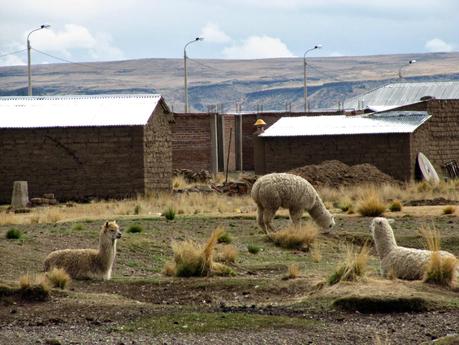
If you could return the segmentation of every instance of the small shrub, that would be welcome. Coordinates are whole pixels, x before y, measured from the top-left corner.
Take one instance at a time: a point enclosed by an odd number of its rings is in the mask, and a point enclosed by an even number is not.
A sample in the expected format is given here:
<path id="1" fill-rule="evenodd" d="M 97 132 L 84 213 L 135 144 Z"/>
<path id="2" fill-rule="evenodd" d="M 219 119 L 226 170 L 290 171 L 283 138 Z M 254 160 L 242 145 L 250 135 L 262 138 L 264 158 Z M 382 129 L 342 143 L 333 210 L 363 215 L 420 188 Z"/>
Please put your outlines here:
<path id="1" fill-rule="evenodd" d="M 347 248 L 345 260 L 328 279 L 327 281 L 329 285 L 333 285 L 338 283 L 341 281 L 356 281 L 365 276 L 367 270 L 369 257 L 369 247 L 365 244 L 358 253 L 354 249 L 351 245 Z"/>
<path id="2" fill-rule="evenodd" d="M 67 272 L 63 269 L 59 268 L 53 268 L 51 271 L 46 273 L 46 277 L 51 284 L 52 287 L 63 289 L 71 282 L 71 279 Z"/>
<path id="3" fill-rule="evenodd" d="M 318 230 L 316 226 L 311 223 L 301 226 L 295 226 L 293 225 L 274 233 L 270 234 L 270 239 L 278 246 L 289 249 L 304 249 L 309 250 L 310 246 L 316 238 L 318 234 Z"/>
<path id="4" fill-rule="evenodd" d="M 379 216 L 383 214 L 386 208 L 381 198 L 376 191 L 369 191 L 362 197 L 358 205 L 357 211 L 361 215 L 367 217 L 375 217 Z"/>
<path id="5" fill-rule="evenodd" d="M 344 198 L 340 200 L 339 201 L 335 206 L 344 212 L 348 212 L 352 210 L 353 208 L 352 200 L 349 198 Z"/>
<path id="6" fill-rule="evenodd" d="M 218 243 L 224 243 L 228 244 L 232 243 L 232 238 L 230 234 L 226 231 L 225 231 L 219 236 L 218 241 Z"/>
<path id="7" fill-rule="evenodd" d="M 186 180 L 182 175 L 177 175 L 179 176 L 174 176 L 172 179 L 172 185 L 173 189 L 185 189 L 185 188 L 189 187 L 189 185 Z"/>
<path id="8" fill-rule="evenodd" d="M 389 206 L 389 210 L 392 212 L 400 212 L 402 209 L 402 205 L 400 201 L 401 200 L 394 200 Z"/>
<path id="9" fill-rule="evenodd" d="M 239 253 L 238 252 L 237 248 L 233 245 L 224 245 L 220 251 L 217 256 L 217 261 L 227 263 L 234 263 Z"/>
<path id="10" fill-rule="evenodd" d="M 252 254 L 257 254 L 261 251 L 261 247 L 255 244 L 248 244 L 247 249 L 248 247 L 248 252 Z"/>
<path id="11" fill-rule="evenodd" d="M 21 239 L 22 235 L 22 232 L 19 230 L 15 228 L 12 228 L 7 231 L 6 236 L 7 239 Z"/>
<path id="12" fill-rule="evenodd" d="M 301 272 L 300 268 L 298 264 L 294 263 L 295 264 L 290 264 L 288 267 L 288 272 L 286 277 L 284 278 L 287 279 L 294 279 L 298 278 L 301 274 Z"/>
<path id="13" fill-rule="evenodd" d="M 168 220 L 174 220 L 176 215 L 176 210 L 171 206 L 170 206 L 163 212 L 163 216 Z"/>
<path id="14" fill-rule="evenodd" d="M 141 207 L 140 205 L 136 205 L 134 208 L 134 213 L 135 215 L 139 215 L 141 211 Z"/>
<path id="15" fill-rule="evenodd" d="M 138 225 L 131 225 L 127 230 L 128 233 L 139 233 L 143 232 L 143 230 L 142 226 Z"/>
<path id="16" fill-rule="evenodd" d="M 162 273 L 167 276 L 175 276 L 176 274 L 176 266 L 174 261 L 169 261 L 164 265 Z"/>
<path id="17" fill-rule="evenodd" d="M 443 209 L 443 214 L 446 215 L 454 214 L 456 210 L 456 208 L 452 206 L 448 206 L 444 208 Z"/>

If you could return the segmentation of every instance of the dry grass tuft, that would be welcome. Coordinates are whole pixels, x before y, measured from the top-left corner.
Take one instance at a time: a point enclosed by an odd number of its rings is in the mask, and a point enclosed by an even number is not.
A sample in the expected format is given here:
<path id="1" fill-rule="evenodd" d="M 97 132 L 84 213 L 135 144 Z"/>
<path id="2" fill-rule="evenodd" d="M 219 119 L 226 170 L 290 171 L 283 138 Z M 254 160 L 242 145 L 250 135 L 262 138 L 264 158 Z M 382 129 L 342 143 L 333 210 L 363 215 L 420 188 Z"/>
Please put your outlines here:
<path id="1" fill-rule="evenodd" d="M 301 271 L 299 266 L 297 263 L 293 263 L 288 266 L 288 271 L 286 276 L 285 279 L 295 279 L 300 277 L 301 275 Z"/>
<path id="2" fill-rule="evenodd" d="M 71 277 L 69 275 L 64 269 L 60 268 L 53 268 L 51 271 L 46 273 L 46 277 L 49 282 L 50 282 L 51 286 L 56 288 L 65 289 L 67 285 L 68 286 L 71 281 Z"/>
<path id="3" fill-rule="evenodd" d="M 446 206 L 442 211 L 444 215 L 450 215 L 455 214 L 456 210 L 457 209 L 453 206 Z"/>
<path id="4" fill-rule="evenodd" d="M 402 205 L 400 200 L 395 200 L 390 204 L 389 209 L 392 212 L 400 212 L 402 209 Z"/>
<path id="5" fill-rule="evenodd" d="M 172 185 L 173 189 L 185 189 L 189 187 L 190 186 L 186 180 L 182 175 L 177 175 L 179 176 L 174 176 L 172 179 Z"/>
<path id="6" fill-rule="evenodd" d="M 424 282 L 443 286 L 454 287 L 456 279 L 458 260 L 454 257 L 442 257 L 440 253 L 441 243 L 441 237 L 439 232 L 436 228 L 422 227 L 419 231 L 425 240 L 426 244 L 428 250 L 432 251 L 431 257 L 425 268 L 424 278 Z"/>
<path id="7" fill-rule="evenodd" d="M 213 231 L 206 244 L 202 245 L 190 240 L 172 243 L 172 248 L 174 255 L 174 261 L 166 264 L 163 271 L 165 274 L 179 276 L 177 277 L 206 276 L 213 274 L 222 275 L 235 274 L 229 267 L 213 262 L 213 252 L 219 237 L 224 230 L 220 228 L 218 228 Z"/>
<path id="8" fill-rule="evenodd" d="M 292 225 L 286 228 L 274 233 L 270 234 L 269 237 L 277 246 L 284 248 L 290 249 L 294 249 L 309 250 L 309 248 L 316 238 L 319 232 L 319 231 L 316 225 L 312 223 L 307 223 L 306 225 L 298 226 Z"/>
<path id="9" fill-rule="evenodd" d="M 313 262 L 318 263 L 320 262 L 322 257 L 321 253 L 320 246 L 319 242 L 315 242 L 313 246 L 311 248 L 310 254 L 313 261 Z"/>
<path id="10" fill-rule="evenodd" d="M 356 252 L 353 246 L 348 246 L 347 248 L 345 260 L 337 269 L 327 280 L 329 285 L 333 285 L 338 283 L 342 281 L 357 281 L 365 276 L 368 268 L 369 252 L 369 246 L 365 243 L 362 247 L 359 252 Z"/>
<path id="11" fill-rule="evenodd" d="M 385 212 L 386 207 L 381 197 L 376 190 L 370 189 L 363 194 L 359 201 L 357 210 L 360 215 L 367 217 L 376 217 L 381 215 Z"/>
<path id="12" fill-rule="evenodd" d="M 32 301 L 44 301 L 48 299 L 50 292 L 50 288 L 44 275 L 34 276 L 27 274 L 19 277 L 19 284 L 20 288 L 19 290 L 21 298 L 25 300 Z"/>
<path id="13" fill-rule="evenodd" d="M 235 261 L 239 253 L 237 249 L 234 245 L 224 245 L 218 253 L 216 259 L 216 261 L 226 263 L 235 263 Z"/>

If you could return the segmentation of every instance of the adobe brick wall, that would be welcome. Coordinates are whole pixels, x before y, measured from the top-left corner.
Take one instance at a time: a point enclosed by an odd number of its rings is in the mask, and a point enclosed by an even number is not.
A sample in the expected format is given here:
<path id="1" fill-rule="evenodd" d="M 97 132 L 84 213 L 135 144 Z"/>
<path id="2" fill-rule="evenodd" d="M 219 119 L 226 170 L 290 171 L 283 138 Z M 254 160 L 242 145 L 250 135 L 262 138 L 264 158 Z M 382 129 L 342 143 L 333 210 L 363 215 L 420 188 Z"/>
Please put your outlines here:
<path id="1" fill-rule="evenodd" d="M 144 156 L 144 191 L 147 195 L 154 192 L 171 190 L 172 168 L 172 135 L 171 124 L 174 118 L 172 113 L 166 112 L 160 103 L 156 108 L 146 125 L 144 131 L 144 144 L 143 148 Z"/>
<path id="2" fill-rule="evenodd" d="M 382 134 L 380 135 L 348 135 L 278 138 L 263 138 L 265 145 L 265 162 L 266 172 L 283 172 L 309 164 L 318 164 L 327 160 L 339 160 L 350 165 L 365 163 L 373 164 L 382 171 L 400 180 L 409 180 L 411 176 L 410 153 L 410 134 Z"/>
<path id="3" fill-rule="evenodd" d="M 175 123 L 171 124 L 172 132 L 172 165 L 173 169 L 190 169 L 198 171 L 202 169 L 211 170 L 211 118 L 209 114 L 192 114 L 174 113 Z"/>
<path id="4" fill-rule="evenodd" d="M 423 152 L 433 165 L 439 175 L 447 176 L 443 167 L 446 162 L 450 160 L 455 160 L 459 163 L 459 100 L 431 100 L 426 103 L 426 108 L 428 112 L 432 117 L 413 133 L 411 145 L 411 172 L 414 177 L 417 152 Z"/>
<path id="5" fill-rule="evenodd" d="M 59 200 L 80 199 L 89 196 L 95 196 L 103 198 L 132 196 L 144 192 L 143 153 L 143 126 L 113 126 L 109 127 L 93 127 L 0 129 L 0 202 L 9 204 L 14 180 L 28 180 L 29 197 L 40 196 L 44 193 L 54 193 Z"/>

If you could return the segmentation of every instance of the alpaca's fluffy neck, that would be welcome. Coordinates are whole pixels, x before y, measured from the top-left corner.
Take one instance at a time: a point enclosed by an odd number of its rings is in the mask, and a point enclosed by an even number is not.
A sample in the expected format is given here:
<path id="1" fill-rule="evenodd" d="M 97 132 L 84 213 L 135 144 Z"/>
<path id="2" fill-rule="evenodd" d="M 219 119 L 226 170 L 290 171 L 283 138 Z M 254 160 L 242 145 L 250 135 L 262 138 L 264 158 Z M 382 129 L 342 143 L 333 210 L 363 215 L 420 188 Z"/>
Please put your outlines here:
<path id="1" fill-rule="evenodd" d="M 109 269 L 113 263 L 114 258 L 116 254 L 116 239 L 114 240 L 109 236 L 106 234 L 104 234 L 103 231 L 100 235 L 98 256 L 101 263 L 104 267 L 105 269 Z"/>
<path id="2" fill-rule="evenodd" d="M 329 212 L 326 208 L 321 199 L 317 196 L 314 204 L 312 208 L 308 211 L 311 216 L 317 223 L 318 224 L 323 227 L 328 227 L 330 219 L 331 216 Z"/>
<path id="3" fill-rule="evenodd" d="M 376 250 L 380 259 L 383 259 L 393 248 L 397 247 L 396 239 L 395 238 L 393 232 L 393 230 L 388 225 L 376 233 L 375 234 L 375 239 L 374 237 Z"/>

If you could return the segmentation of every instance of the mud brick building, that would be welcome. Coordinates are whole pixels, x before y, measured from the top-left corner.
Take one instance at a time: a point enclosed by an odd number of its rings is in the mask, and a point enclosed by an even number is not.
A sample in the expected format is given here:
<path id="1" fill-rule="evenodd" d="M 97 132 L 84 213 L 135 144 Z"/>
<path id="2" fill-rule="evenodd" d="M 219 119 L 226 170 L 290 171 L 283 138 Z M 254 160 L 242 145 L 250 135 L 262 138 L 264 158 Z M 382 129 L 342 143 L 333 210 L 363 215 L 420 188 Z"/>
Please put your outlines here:
<path id="1" fill-rule="evenodd" d="M 423 152 L 433 164 L 439 175 L 445 175 L 444 166 L 446 162 L 453 160 L 459 161 L 459 99 L 436 100 L 432 99 L 396 108 L 383 112 L 351 116 L 346 115 L 290 118 L 282 118 L 257 137 L 255 153 L 256 173 L 261 174 L 275 171 L 279 172 L 310 164 L 318 164 L 326 160 L 336 159 L 348 164 L 371 163 L 384 172 L 400 180 L 410 180 L 416 177 L 416 160 L 418 152 Z"/>
<path id="2" fill-rule="evenodd" d="M 80 200 L 90 197 L 117 198 L 163 190 L 169 190 L 172 170 L 172 154 L 171 125 L 173 117 L 163 99 L 160 95 L 98 95 L 90 96 L 0 97 L 0 203 L 10 203 L 13 181 L 20 180 L 28 181 L 29 193 L 31 197 L 53 192 L 58 200 Z"/>

